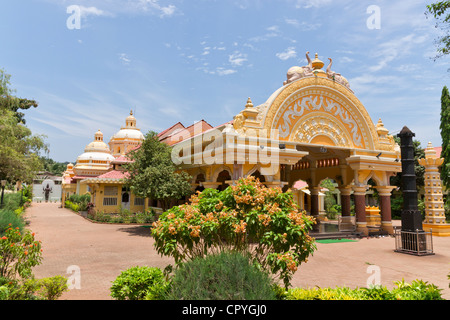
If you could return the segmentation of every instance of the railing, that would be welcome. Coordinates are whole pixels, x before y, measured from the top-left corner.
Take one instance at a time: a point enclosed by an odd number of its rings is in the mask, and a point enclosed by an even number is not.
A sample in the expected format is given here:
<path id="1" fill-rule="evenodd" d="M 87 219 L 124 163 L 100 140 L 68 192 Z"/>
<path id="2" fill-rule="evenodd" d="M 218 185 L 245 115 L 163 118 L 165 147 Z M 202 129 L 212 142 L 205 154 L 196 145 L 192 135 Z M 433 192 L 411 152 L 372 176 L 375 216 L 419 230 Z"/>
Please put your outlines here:
<path id="1" fill-rule="evenodd" d="M 394 227 L 394 233 L 396 250 L 394 251 L 398 252 L 416 255 L 430 255 L 434 254 L 433 251 L 432 232 L 419 231 L 402 231 L 400 227 Z"/>

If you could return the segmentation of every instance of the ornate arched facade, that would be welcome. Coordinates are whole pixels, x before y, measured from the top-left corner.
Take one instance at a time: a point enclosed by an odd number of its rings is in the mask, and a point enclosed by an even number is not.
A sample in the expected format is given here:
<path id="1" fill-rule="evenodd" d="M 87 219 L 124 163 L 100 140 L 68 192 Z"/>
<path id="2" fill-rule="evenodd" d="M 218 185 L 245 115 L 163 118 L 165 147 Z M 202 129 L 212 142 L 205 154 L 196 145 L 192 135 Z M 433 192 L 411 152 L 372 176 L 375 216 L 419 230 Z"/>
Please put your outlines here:
<path id="1" fill-rule="evenodd" d="M 319 183 L 325 178 L 330 178 L 337 182 L 340 190 L 343 217 L 350 216 L 350 196 L 354 199 L 357 229 L 367 235 L 367 226 L 365 208 L 365 197 L 369 179 L 376 181 L 376 187 L 380 197 L 381 227 L 392 233 L 390 205 L 390 195 L 393 187 L 389 185 L 390 177 L 401 171 L 400 149 L 380 119 L 376 125 L 372 121 L 369 114 L 361 102 L 350 88 L 348 81 L 341 75 L 331 70 L 332 59 L 326 71 L 322 70 L 324 63 L 317 56 L 312 62 L 307 54 L 308 66 L 290 68 L 287 74 L 287 81 L 262 104 L 254 106 L 250 98 L 242 111 L 231 121 L 215 128 L 197 129 L 197 136 L 172 143 L 183 157 L 180 163 L 182 169 L 192 173 L 200 167 L 206 173 L 204 187 L 214 187 L 218 185 L 217 174 L 225 168 L 230 173 L 231 179 L 228 184 L 257 170 L 265 177 L 266 186 L 278 186 L 286 189 L 292 187 L 297 180 L 307 181 L 310 194 L 310 215 L 319 216 L 318 202 L 320 190 Z"/>

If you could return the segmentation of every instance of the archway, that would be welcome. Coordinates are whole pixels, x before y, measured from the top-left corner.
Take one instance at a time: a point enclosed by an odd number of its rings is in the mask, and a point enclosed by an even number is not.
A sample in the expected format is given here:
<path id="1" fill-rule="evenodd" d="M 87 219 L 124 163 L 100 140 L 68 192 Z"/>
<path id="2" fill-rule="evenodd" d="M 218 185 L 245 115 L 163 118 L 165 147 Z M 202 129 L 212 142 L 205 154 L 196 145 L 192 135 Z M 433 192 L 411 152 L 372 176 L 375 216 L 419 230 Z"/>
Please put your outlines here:
<path id="1" fill-rule="evenodd" d="M 224 170 L 220 172 L 219 173 L 216 181 L 222 183 L 216 188 L 220 191 L 221 191 L 225 190 L 229 185 L 225 182 L 231 180 L 231 176 L 229 172 L 226 170 Z"/>

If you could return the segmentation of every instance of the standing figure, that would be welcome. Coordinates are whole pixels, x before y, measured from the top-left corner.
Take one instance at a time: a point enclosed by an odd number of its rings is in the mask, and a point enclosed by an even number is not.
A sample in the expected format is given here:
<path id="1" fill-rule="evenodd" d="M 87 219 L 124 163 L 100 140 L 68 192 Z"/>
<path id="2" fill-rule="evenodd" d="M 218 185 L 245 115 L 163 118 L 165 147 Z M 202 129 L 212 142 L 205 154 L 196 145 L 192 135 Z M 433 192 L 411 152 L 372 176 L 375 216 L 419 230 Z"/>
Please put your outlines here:
<path id="1" fill-rule="evenodd" d="M 45 197 L 45 202 L 48 202 L 49 198 L 49 194 L 52 192 L 52 188 L 50 187 L 48 183 L 47 184 L 45 188 L 43 188 Z"/>

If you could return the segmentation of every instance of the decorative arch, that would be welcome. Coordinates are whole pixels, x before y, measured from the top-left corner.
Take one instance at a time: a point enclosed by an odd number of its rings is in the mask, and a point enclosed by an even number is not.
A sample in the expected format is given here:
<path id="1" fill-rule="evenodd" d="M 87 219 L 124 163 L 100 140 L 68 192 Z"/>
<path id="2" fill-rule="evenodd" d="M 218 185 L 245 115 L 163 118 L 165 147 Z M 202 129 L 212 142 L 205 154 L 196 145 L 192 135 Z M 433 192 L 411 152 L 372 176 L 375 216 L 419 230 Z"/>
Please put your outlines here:
<path id="1" fill-rule="evenodd" d="M 328 78 L 312 77 L 307 77 L 295 81 L 285 86 L 272 101 L 263 119 L 263 129 L 278 129 L 280 140 L 309 142 L 313 141 L 312 137 L 307 138 L 304 124 L 309 121 L 310 125 L 307 129 L 311 132 L 316 132 L 315 136 L 326 136 L 338 146 L 343 146 L 362 149 L 375 149 L 378 138 L 375 127 L 368 113 L 362 104 L 350 90 Z M 313 122 L 314 116 L 319 116 L 319 121 Z M 340 134 L 346 139 L 340 139 Z M 303 138 L 298 138 L 299 134 Z"/>
<path id="2" fill-rule="evenodd" d="M 230 175 L 231 178 L 233 176 L 232 171 L 229 167 L 225 165 L 221 165 L 215 170 L 212 176 L 212 180 L 210 180 L 214 182 L 217 181 L 218 177 L 220 173 L 220 172 L 224 171 L 228 171 L 228 172 Z"/>
<path id="3" fill-rule="evenodd" d="M 341 147 L 352 147 L 352 138 L 343 125 L 333 117 L 323 112 L 312 112 L 307 115 L 298 119 L 298 120 L 293 126 L 288 139 L 290 141 L 295 141 L 303 143 L 338 146 Z"/>
<path id="4" fill-rule="evenodd" d="M 262 174 L 261 166 L 260 165 L 256 165 L 248 171 L 245 176 L 247 177 L 251 176 L 256 173 L 259 173 L 259 176 L 263 178 L 265 180 L 263 181 L 260 179 L 261 182 L 264 182 L 269 181 L 268 177 Z M 257 174 L 256 176 L 258 176 Z"/>

